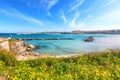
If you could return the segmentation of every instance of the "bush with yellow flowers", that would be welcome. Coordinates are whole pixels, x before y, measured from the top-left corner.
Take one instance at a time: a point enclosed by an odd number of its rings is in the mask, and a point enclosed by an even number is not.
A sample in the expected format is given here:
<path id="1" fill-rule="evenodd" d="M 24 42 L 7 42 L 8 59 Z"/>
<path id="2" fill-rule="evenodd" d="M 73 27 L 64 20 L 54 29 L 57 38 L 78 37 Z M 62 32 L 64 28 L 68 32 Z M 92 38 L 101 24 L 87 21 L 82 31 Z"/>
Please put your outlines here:
<path id="1" fill-rule="evenodd" d="M 5 64 L 1 59 L 0 62 L 0 72 L 5 69 Z"/>
<path id="2" fill-rule="evenodd" d="M 81 55 L 76 57 L 66 58 L 42 58 L 34 60 L 30 60 L 26 61 L 17 62 L 17 65 L 14 65 L 14 67 L 8 74 L 6 78 L 8 80 L 120 80 L 120 51 L 109 51 L 107 52 L 102 52 L 92 53 Z M 0 65 L 4 66 L 4 64 L 1 60 Z"/>

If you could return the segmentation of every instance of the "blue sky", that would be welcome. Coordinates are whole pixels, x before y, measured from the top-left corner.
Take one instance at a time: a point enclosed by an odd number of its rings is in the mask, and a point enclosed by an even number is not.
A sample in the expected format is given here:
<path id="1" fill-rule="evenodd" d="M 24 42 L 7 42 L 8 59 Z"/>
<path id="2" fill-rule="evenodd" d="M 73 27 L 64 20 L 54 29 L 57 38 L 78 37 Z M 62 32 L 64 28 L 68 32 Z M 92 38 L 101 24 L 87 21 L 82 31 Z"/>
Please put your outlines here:
<path id="1" fill-rule="evenodd" d="M 120 29 L 120 0 L 0 0 L 0 32 L 34 32 L 53 31 L 63 31 L 82 30 L 99 30 L 116 29 Z"/>

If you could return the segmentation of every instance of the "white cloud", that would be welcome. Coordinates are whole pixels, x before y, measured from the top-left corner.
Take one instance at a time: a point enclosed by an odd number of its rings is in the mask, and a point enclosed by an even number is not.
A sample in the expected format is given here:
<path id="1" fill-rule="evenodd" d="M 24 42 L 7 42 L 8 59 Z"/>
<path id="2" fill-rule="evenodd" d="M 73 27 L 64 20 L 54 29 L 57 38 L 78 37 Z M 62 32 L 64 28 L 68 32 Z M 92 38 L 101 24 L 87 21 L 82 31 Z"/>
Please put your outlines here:
<path id="1" fill-rule="evenodd" d="M 80 14 L 79 12 L 76 12 L 74 17 L 73 18 L 69 23 L 69 26 L 72 28 L 77 29 L 84 26 L 85 25 L 84 22 L 77 22 L 76 20 L 79 18 Z"/>
<path id="2" fill-rule="evenodd" d="M 36 8 L 39 10 L 41 9 L 41 10 L 45 11 L 47 15 L 52 17 L 54 16 L 50 13 L 50 9 L 57 4 L 59 0 L 23 0 L 28 6 Z"/>
<path id="3" fill-rule="evenodd" d="M 63 20 L 65 24 L 68 22 L 65 15 L 63 11 L 62 12 L 61 18 L 63 19 Z"/>
<path id="4" fill-rule="evenodd" d="M 23 0 L 27 5 L 32 7 L 39 8 L 44 8 L 48 10 L 49 10 L 56 4 L 57 4 L 59 0 Z"/>
<path id="5" fill-rule="evenodd" d="M 95 26 L 89 26 L 89 28 L 87 30 L 113 30 L 113 29 L 120 29 L 120 25 L 119 24 L 116 24 L 116 25 L 95 25 Z M 90 27 L 92 27 L 90 28 Z"/>
<path id="6" fill-rule="evenodd" d="M 118 20 L 119 19 L 120 21 L 120 11 L 114 11 L 116 12 L 112 12 L 108 14 L 103 16 L 103 18 L 108 20 L 109 19 L 114 20 Z"/>
<path id="7" fill-rule="evenodd" d="M 43 22 L 39 20 L 32 17 L 27 16 L 25 15 L 13 8 L 9 8 L 11 9 L 9 10 L 0 9 L 0 13 L 2 13 L 9 16 L 17 17 L 26 21 L 29 22 L 36 24 L 40 26 L 43 25 Z"/>
<path id="8" fill-rule="evenodd" d="M 56 3 L 57 5 L 58 0 L 48 0 L 50 1 L 46 0 L 48 1 L 48 7 L 47 7 L 49 11 Z"/>
<path id="9" fill-rule="evenodd" d="M 28 6 L 36 8 L 39 8 L 44 5 L 41 4 L 45 2 L 42 2 L 45 0 L 23 0 L 21 1 L 25 2 Z"/>
<path id="10" fill-rule="evenodd" d="M 116 11 L 102 15 L 100 15 L 100 16 L 93 19 L 93 21 L 101 21 L 105 22 L 112 21 L 120 21 L 120 11 Z M 92 20 L 91 19 L 91 21 L 92 21 Z"/>
<path id="11" fill-rule="evenodd" d="M 92 14 L 91 16 L 90 14 L 86 16 L 83 20 L 84 21 L 88 20 L 88 19 L 92 18 Z"/>
<path id="12" fill-rule="evenodd" d="M 49 12 L 47 12 L 47 15 L 51 17 L 53 17 L 53 15 Z"/>
<path id="13" fill-rule="evenodd" d="M 70 23 L 70 27 L 76 27 L 76 22 L 77 18 L 81 15 L 80 14 L 79 12 L 76 12 L 74 17 Z"/>
<path id="14" fill-rule="evenodd" d="M 10 16 L 10 13 L 8 11 L 1 9 L 0 8 L 0 13 L 5 14 L 9 16 Z"/>
<path id="15" fill-rule="evenodd" d="M 68 13 L 76 9 L 80 6 L 86 1 L 84 0 L 79 0 L 81 1 L 77 2 L 78 3 L 73 6 L 71 6 L 73 7 L 69 9 L 67 13 Z"/>
<path id="16" fill-rule="evenodd" d="M 101 0 L 95 0 L 94 4 L 93 4 L 86 9 L 85 12 L 88 13 L 93 10 L 94 10 L 98 7 L 101 2 Z"/>
<path id="17" fill-rule="evenodd" d="M 118 1 L 120 1 L 120 0 L 96 0 L 91 6 L 88 7 L 87 9 L 85 10 L 85 13 L 90 13 L 91 11 L 99 10 L 100 11 L 100 9 L 103 9 L 103 10 L 107 8 L 113 9 L 113 4 L 115 6 L 115 3 L 118 3 Z M 120 2 L 119 3 L 120 3 Z"/>
<path id="18" fill-rule="evenodd" d="M 120 0 L 111 0 L 107 1 L 107 2 L 103 4 L 99 7 L 97 8 L 103 8 L 107 6 L 109 6 L 118 1 Z"/>

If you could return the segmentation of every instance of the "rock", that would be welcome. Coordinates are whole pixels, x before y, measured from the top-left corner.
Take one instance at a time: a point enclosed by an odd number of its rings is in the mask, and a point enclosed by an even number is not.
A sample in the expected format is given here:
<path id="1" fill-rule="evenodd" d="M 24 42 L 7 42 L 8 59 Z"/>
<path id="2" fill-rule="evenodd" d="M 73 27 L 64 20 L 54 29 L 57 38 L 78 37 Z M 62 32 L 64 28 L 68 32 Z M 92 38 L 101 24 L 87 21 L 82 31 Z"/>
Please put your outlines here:
<path id="1" fill-rule="evenodd" d="M 34 56 L 39 56 L 39 53 L 34 53 Z"/>
<path id="2" fill-rule="evenodd" d="M 94 40 L 93 36 L 90 36 L 86 39 L 83 40 L 86 42 L 92 42 Z"/>
<path id="3" fill-rule="evenodd" d="M 32 55 L 32 52 L 28 52 L 28 55 Z"/>
<path id="4" fill-rule="evenodd" d="M 35 46 L 31 44 L 32 45 L 27 45 L 27 49 L 25 50 L 29 51 L 35 49 Z"/>
<path id="5" fill-rule="evenodd" d="M 26 52 L 25 51 L 25 55 L 28 55 L 30 53 Z"/>

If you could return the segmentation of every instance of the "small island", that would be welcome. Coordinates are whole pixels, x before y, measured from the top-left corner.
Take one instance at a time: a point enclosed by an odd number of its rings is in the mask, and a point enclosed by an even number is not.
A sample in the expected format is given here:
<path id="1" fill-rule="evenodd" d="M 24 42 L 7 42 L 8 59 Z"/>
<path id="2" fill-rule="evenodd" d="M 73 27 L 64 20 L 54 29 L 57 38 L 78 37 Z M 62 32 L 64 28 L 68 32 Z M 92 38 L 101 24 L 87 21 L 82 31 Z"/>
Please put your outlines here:
<path id="1" fill-rule="evenodd" d="M 93 36 L 89 36 L 89 37 L 83 40 L 86 42 L 92 42 L 94 40 Z"/>

